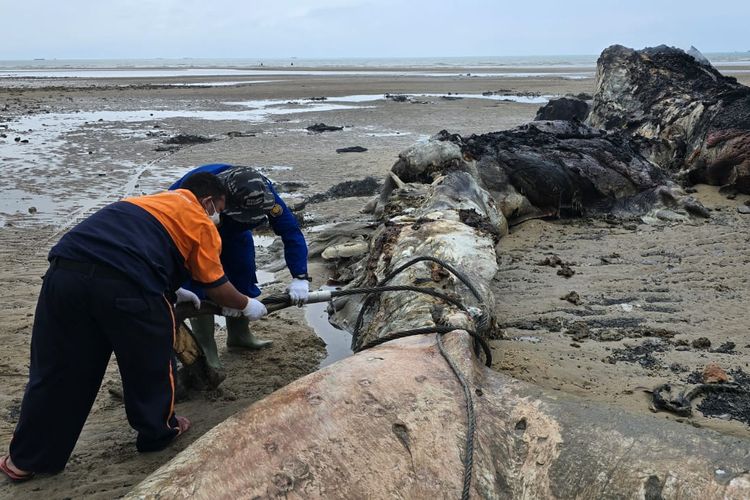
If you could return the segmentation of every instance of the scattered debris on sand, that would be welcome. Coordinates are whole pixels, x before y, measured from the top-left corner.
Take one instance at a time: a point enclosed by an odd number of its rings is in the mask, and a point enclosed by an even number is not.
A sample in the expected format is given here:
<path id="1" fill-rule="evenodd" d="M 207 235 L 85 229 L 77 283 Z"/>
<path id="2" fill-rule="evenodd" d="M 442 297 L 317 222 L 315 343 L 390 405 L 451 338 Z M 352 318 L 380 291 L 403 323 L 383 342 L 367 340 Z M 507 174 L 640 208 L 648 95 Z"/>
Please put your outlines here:
<path id="1" fill-rule="evenodd" d="M 347 181 L 334 185 L 325 192 L 316 194 L 306 199 L 307 203 L 317 203 L 333 199 L 352 197 L 371 196 L 377 193 L 383 184 L 373 177 L 367 177 L 363 179 L 352 181 Z"/>
<path id="2" fill-rule="evenodd" d="M 707 384 L 716 383 L 723 383 L 728 382 L 728 377 L 726 372 L 716 363 L 709 363 L 704 367 L 703 374 L 703 382 Z"/>
<path id="3" fill-rule="evenodd" d="M 340 148 L 336 149 L 336 153 L 357 153 L 364 152 L 368 151 L 368 149 L 364 147 L 360 146 L 350 146 L 352 147 L 348 147 Z"/>
<path id="4" fill-rule="evenodd" d="M 406 95 L 400 94 L 391 94 L 387 93 L 384 96 L 386 100 L 391 100 L 395 102 L 408 102 L 410 101 L 410 97 Z"/>
<path id="5" fill-rule="evenodd" d="M 696 349 L 709 349 L 711 345 L 711 341 L 708 338 L 704 337 L 700 337 L 692 342 L 692 347 Z"/>
<path id="6" fill-rule="evenodd" d="M 695 400 L 701 399 L 696 408 L 706 417 L 727 420 L 733 419 L 750 425 L 750 377 L 739 368 L 730 370 L 731 380 L 725 371 L 715 363 L 709 363 L 702 372 L 694 371 L 687 378 L 687 384 L 694 385 L 689 389 L 678 390 L 670 383 L 661 384 L 652 391 L 652 410 L 656 411 L 663 410 L 687 417 L 693 416 L 693 404 Z"/>
<path id="7" fill-rule="evenodd" d="M 621 349 L 614 349 L 611 355 L 604 358 L 608 363 L 615 364 L 618 362 L 624 362 L 637 363 L 646 368 L 655 368 L 660 366 L 661 362 L 651 354 L 668 351 L 669 347 L 666 342 L 659 340 L 646 340 L 641 344 L 634 346 Z"/>
<path id="8" fill-rule="evenodd" d="M 247 132 L 235 131 L 231 131 L 226 133 L 227 136 L 231 138 L 250 137 L 254 137 L 259 133 L 254 131 L 253 132 L 245 131 Z"/>
<path id="9" fill-rule="evenodd" d="M 344 126 L 330 126 L 323 123 L 316 123 L 316 124 L 306 127 L 306 131 L 307 130 L 314 133 L 319 133 L 335 131 L 339 131 L 343 130 Z"/>
<path id="10" fill-rule="evenodd" d="M 215 141 L 215 139 L 210 138 L 198 135 L 186 134 L 179 134 L 163 141 L 164 144 L 173 145 L 189 145 L 209 143 Z"/>
<path id="11" fill-rule="evenodd" d="M 559 264 L 560 268 L 557 272 L 557 275 L 562 276 L 568 278 L 572 277 L 576 272 L 571 268 L 575 263 L 567 262 L 563 262 L 561 258 L 556 255 L 546 257 L 537 263 L 538 265 L 542 266 L 557 267 Z"/>
<path id="12" fill-rule="evenodd" d="M 719 391 L 714 391 L 707 394 L 704 398 L 696 407 L 704 416 L 722 419 L 733 419 L 744 423 L 750 425 L 750 376 L 741 369 L 738 368 L 728 371 L 739 390 Z"/>
<path id="13" fill-rule="evenodd" d="M 575 305 L 581 305 L 582 301 L 579 295 L 576 291 L 570 291 L 570 292 L 560 298 L 560 300 L 564 300 L 569 302 Z"/>

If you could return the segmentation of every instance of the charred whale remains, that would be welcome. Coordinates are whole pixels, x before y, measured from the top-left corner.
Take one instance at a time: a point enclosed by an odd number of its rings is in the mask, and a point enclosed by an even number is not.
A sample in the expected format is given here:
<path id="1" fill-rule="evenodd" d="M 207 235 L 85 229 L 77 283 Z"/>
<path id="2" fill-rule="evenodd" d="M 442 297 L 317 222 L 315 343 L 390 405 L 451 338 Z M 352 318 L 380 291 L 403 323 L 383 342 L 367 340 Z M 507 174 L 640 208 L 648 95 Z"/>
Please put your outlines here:
<path id="1" fill-rule="evenodd" d="M 686 183 L 707 183 L 750 194 L 750 88 L 740 84 L 734 78 L 724 76 L 696 51 L 691 54 L 678 49 L 664 46 L 635 50 L 615 45 L 604 50 L 598 60 L 595 92 L 591 111 L 586 121 L 592 126 L 619 131 L 636 140 L 648 158 L 667 170 L 677 172 Z"/>
<path id="2" fill-rule="evenodd" d="M 632 141 L 618 133 L 599 130 L 574 121 L 539 121 L 529 123 L 511 130 L 464 137 L 442 131 L 429 141 L 415 145 L 399 155 L 375 208 L 376 213 L 382 214 L 394 189 L 401 190 L 395 209 L 403 209 L 409 198 L 420 197 L 418 183 L 429 184 L 437 177 L 450 170 L 465 171 L 489 194 L 504 219 L 513 224 L 533 217 L 590 215 L 601 214 L 641 215 L 651 210 L 662 208 L 681 210 L 696 216 L 707 217 L 708 211 L 670 179 L 669 174 L 644 157 Z M 508 229 L 502 222 L 497 226 L 502 234 Z"/>

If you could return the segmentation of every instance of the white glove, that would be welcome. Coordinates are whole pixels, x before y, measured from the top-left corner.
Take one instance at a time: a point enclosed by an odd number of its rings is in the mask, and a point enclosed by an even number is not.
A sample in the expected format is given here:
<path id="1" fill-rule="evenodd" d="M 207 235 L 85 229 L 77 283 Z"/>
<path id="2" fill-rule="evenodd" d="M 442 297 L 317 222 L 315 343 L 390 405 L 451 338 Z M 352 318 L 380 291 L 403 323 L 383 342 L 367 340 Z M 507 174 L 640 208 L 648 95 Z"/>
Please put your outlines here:
<path id="1" fill-rule="evenodd" d="M 243 310 L 226 307 L 222 307 L 222 315 L 226 317 L 241 317 L 242 315 L 242 311 Z"/>
<path id="2" fill-rule="evenodd" d="M 237 317 L 244 316 L 248 318 L 249 320 L 254 321 L 259 319 L 267 314 L 267 308 L 259 301 L 252 298 L 248 298 L 248 302 L 244 309 L 240 310 L 226 307 L 222 307 L 222 315 L 230 317 Z"/>
<path id="3" fill-rule="evenodd" d="M 287 289 L 291 302 L 300 307 L 308 300 L 309 290 L 309 282 L 303 279 L 293 278 Z"/>
<path id="4" fill-rule="evenodd" d="M 187 302 L 192 302 L 195 308 L 198 309 L 200 308 L 201 302 L 198 296 L 193 292 L 183 288 L 178 288 L 175 293 L 176 295 L 176 304 Z"/>

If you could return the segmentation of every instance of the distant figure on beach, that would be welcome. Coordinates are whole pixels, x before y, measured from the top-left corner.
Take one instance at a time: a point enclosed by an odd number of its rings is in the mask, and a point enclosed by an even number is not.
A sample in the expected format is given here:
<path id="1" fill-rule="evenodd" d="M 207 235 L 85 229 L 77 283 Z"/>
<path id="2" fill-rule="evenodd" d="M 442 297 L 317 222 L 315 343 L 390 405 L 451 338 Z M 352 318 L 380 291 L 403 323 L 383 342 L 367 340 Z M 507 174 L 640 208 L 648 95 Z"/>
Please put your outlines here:
<path id="1" fill-rule="evenodd" d="M 190 427 L 189 419 L 174 414 L 175 391 L 173 357 L 173 343 L 176 328 L 172 303 L 188 301 L 200 304 L 195 295 L 178 287 L 189 278 L 201 284 L 205 293 L 228 313 L 255 320 L 267 314 L 264 304 L 237 291 L 226 276 L 219 257 L 221 242 L 216 226 L 227 199 L 224 184 L 211 173 L 200 173 L 186 180 L 178 190 L 147 196 L 128 198 L 102 208 L 70 230 L 49 252 L 50 266 L 44 277 L 33 324 L 29 380 L 8 454 L 0 459 L 0 468 L 12 481 L 30 480 L 35 473 L 58 473 L 64 469 L 96 397 L 113 350 L 121 373 L 125 408 L 129 424 L 137 431 L 136 448 L 142 452 L 161 450 Z"/>
<path id="2" fill-rule="evenodd" d="M 209 164 L 193 169 L 169 188 L 175 190 L 197 173 L 208 172 L 217 175 L 227 189 L 227 200 L 218 229 L 222 242 L 221 260 L 229 280 L 240 292 L 252 297 L 258 297 L 262 291 L 257 287 L 258 280 L 255 259 L 255 248 L 252 230 L 268 221 L 271 228 L 283 240 L 285 260 L 291 275 L 291 281 L 287 289 L 293 303 L 302 304 L 307 300 L 310 280 L 307 271 L 307 244 L 296 219 L 275 190 L 269 180 L 251 167 L 225 164 Z M 190 319 L 193 335 L 203 350 L 208 365 L 218 376 L 213 378 L 220 383 L 224 376 L 214 336 L 215 325 L 213 316 L 207 315 Z M 250 328 L 246 317 L 226 317 L 227 335 L 227 348 L 257 349 L 270 345 L 272 341 L 257 339 Z M 204 286 L 198 281 L 192 280 L 183 285 L 201 298 L 204 294 Z"/>

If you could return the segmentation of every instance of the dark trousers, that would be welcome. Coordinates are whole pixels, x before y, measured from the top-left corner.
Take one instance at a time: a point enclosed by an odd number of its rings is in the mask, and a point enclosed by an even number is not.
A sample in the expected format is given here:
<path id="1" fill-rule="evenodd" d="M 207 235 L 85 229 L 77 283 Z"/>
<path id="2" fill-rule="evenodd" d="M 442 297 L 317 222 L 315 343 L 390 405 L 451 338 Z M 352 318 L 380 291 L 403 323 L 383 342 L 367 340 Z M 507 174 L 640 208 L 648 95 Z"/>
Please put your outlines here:
<path id="1" fill-rule="evenodd" d="M 121 374 L 125 407 L 129 423 L 138 433 L 136 445 L 139 451 L 153 451 L 164 449 L 177 434 L 177 422 L 174 416 L 174 369 L 172 353 L 175 326 L 171 304 L 162 296 L 145 295 L 135 283 L 93 266 L 88 270 L 64 268 L 53 263 L 44 279 L 36 310 L 31 343 L 30 375 L 22 403 L 20 417 L 10 447 L 12 462 L 23 470 L 54 473 L 62 470 L 70 456 L 100 387 L 106 367 L 113 351 Z"/>

